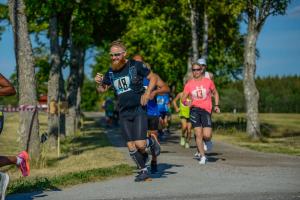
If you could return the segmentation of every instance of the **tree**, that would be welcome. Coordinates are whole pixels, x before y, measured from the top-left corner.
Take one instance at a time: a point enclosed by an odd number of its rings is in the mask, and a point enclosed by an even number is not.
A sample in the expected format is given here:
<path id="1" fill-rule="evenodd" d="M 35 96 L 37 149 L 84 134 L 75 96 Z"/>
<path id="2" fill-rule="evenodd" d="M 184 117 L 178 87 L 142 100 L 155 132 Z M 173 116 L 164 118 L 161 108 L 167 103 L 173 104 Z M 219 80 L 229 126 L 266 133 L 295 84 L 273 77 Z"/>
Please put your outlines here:
<path id="1" fill-rule="evenodd" d="M 192 48 L 192 62 L 196 62 L 199 56 L 199 45 L 198 47 L 199 40 L 198 36 L 199 16 L 199 12 L 197 8 L 197 4 L 198 2 L 199 1 L 195 0 L 194 1 L 188 0 L 188 2 L 190 10 L 190 18 L 191 28 L 192 40 L 191 44 Z"/>
<path id="2" fill-rule="evenodd" d="M 14 40 L 16 60 L 17 65 L 19 97 L 19 105 L 30 105 L 35 106 L 37 105 L 36 84 L 34 68 L 34 59 L 33 59 L 31 43 L 29 37 L 27 19 L 25 9 L 26 9 L 25 4 L 23 0 L 8 0 L 9 11 L 10 21 L 11 21 L 14 35 Z M 40 148 L 38 114 L 37 109 L 36 112 L 21 111 L 20 114 L 20 130 L 19 130 L 22 148 L 27 149 L 31 155 L 32 158 L 38 159 L 40 156 Z"/>
<path id="3" fill-rule="evenodd" d="M 259 112 L 258 109 L 259 93 L 256 87 L 255 81 L 256 63 L 256 45 L 259 34 L 268 16 L 273 15 L 280 15 L 284 14 L 288 5 L 289 0 L 254 0 L 247 0 L 245 12 L 247 19 L 247 34 L 245 38 L 244 63 L 244 70 L 243 74 L 244 78 L 243 80 L 245 100 L 246 100 L 247 131 L 250 137 L 254 139 L 258 138 L 261 134 L 260 129 L 260 123 L 258 115 Z"/>
<path id="4" fill-rule="evenodd" d="M 8 18 L 8 10 L 6 5 L 0 3 L 0 21 L 5 20 Z M 0 40 L 2 39 L 1 36 L 4 31 L 5 31 L 5 27 L 1 26 L 0 27 Z"/>
<path id="5" fill-rule="evenodd" d="M 122 40 L 126 43 L 128 55 L 141 54 L 151 66 L 153 70 L 161 76 L 168 84 L 173 86 L 172 89 L 181 90 L 182 88 L 182 81 L 177 81 L 183 78 L 186 72 L 186 63 L 188 59 L 188 51 L 191 44 L 191 40 L 190 27 L 186 18 L 182 16 L 182 11 L 181 4 L 177 1 L 168 0 L 166 1 L 157 1 L 153 0 L 149 1 L 119 1 L 115 0 L 118 9 L 127 20 L 126 28 L 123 32 Z"/>

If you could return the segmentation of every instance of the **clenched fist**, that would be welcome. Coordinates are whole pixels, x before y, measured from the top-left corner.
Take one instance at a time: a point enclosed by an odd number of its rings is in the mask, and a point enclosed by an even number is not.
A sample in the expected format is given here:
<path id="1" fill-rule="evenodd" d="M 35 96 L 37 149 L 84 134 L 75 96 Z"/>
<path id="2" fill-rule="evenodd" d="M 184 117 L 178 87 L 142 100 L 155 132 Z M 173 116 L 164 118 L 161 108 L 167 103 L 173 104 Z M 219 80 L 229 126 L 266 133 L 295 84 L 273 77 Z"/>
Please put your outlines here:
<path id="1" fill-rule="evenodd" d="M 103 79 L 104 78 L 103 74 L 99 73 L 97 73 L 94 79 L 97 84 L 102 85 Z"/>

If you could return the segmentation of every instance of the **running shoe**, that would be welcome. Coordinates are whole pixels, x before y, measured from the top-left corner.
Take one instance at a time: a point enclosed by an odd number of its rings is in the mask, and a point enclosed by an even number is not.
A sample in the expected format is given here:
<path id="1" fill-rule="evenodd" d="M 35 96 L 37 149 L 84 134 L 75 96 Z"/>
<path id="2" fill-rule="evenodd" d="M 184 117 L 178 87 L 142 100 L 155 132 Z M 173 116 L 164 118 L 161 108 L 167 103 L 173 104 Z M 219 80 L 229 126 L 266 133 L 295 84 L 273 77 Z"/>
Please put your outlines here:
<path id="1" fill-rule="evenodd" d="M 181 137 L 180 141 L 180 145 L 183 146 L 185 145 L 185 138 L 183 137 Z"/>
<path id="2" fill-rule="evenodd" d="M 23 176 L 29 176 L 30 172 L 29 160 L 29 156 L 27 152 L 25 151 L 21 151 L 23 152 L 19 153 L 17 157 L 21 159 L 21 161 L 19 165 L 20 166 L 18 166 L 21 171 Z"/>
<path id="3" fill-rule="evenodd" d="M 197 151 L 194 155 L 194 156 L 196 159 L 200 159 L 201 156 L 199 152 Z"/>
<path id="4" fill-rule="evenodd" d="M 138 175 L 138 177 L 137 175 L 134 181 L 136 182 L 151 181 L 151 180 L 150 176 L 149 176 L 147 171 L 142 170 Z"/>
<path id="5" fill-rule="evenodd" d="M 151 161 L 151 174 L 153 174 L 157 172 L 158 172 L 157 167 L 157 162 L 155 161 Z"/>
<path id="6" fill-rule="evenodd" d="M 160 155 L 160 149 L 161 151 L 160 145 L 158 141 L 156 136 L 153 134 L 151 136 L 152 143 L 153 142 L 151 146 L 150 145 L 150 150 L 152 154 L 153 155 L 157 156 Z"/>
<path id="7" fill-rule="evenodd" d="M 204 156 L 203 155 L 200 159 L 199 164 L 203 165 L 206 164 L 207 160 L 208 159 Z"/>
<path id="8" fill-rule="evenodd" d="M 207 146 L 205 142 L 206 141 L 203 142 L 204 148 L 205 153 L 207 150 Z"/>
<path id="9" fill-rule="evenodd" d="M 1 200 L 5 200 L 5 195 L 6 191 L 9 181 L 9 177 L 7 173 L 4 173 L 0 172 L 0 191 L 1 189 L 0 194 Z"/>
<path id="10" fill-rule="evenodd" d="M 186 149 L 190 148 L 190 146 L 188 142 L 185 143 L 185 147 Z"/>
<path id="11" fill-rule="evenodd" d="M 207 151 L 211 151 L 213 147 L 213 144 L 211 140 L 207 140 L 209 141 L 204 141 L 204 150 Z"/>

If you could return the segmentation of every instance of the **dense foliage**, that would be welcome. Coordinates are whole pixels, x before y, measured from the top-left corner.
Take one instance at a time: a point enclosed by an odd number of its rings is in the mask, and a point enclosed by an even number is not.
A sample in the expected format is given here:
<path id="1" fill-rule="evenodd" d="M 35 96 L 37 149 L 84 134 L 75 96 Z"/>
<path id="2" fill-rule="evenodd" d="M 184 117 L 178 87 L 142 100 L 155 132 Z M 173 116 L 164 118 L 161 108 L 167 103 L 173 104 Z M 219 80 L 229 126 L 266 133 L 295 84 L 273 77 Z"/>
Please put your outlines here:
<path id="1" fill-rule="evenodd" d="M 129 58 L 135 54 L 141 54 L 157 73 L 171 86 L 173 94 L 181 91 L 183 86 L 183 78 L 187 70 L 188 59 L 191 55 L 191 27 L 189 2 L 197 7 L 199 14 L 198 18 L 199 22 L 198 32 L 199 36 L 199 51 L 201 55 L 201 47 L 203 31 L 203 13 L 205 8 L 209 23 L 208 34 L 208 70 L 215 75 L 215 81 L 221 95 L 222 110 L 231 112 L 234 108 L 239 112 L 245 112 L 243 88 L 241 81 L 232 81 L 241 74 L 243 65 L 243 35 L 241 35 L 239 26 L 246 3 L 242 1 L 194 0 L 167 0 L 163 1 L 151 0 L 119 0 L 73 1 L 58 0 L 44 1 L 32 0 L 27 2 L 27 12 L 30 28 L 30 32 L 36 34 L 34 53 L 36 65 L 36 73 L 38 89 L 38 95 L 47 93 L 47 88 L 50 64 L 49 60 L 49 19 L 53 14 L 57 14 L 59 21 L 59 38 L 61 42 L 65 34 L 72 35 L 72 40 L 87 50 L 91 48 L 96 49 L 95 63 L 92 67 L 92 77 L 98 72 L 105 72 L 110 64 L 110 59 L 108 53 L 109 42 L 121 38 L 128 48 Z M 299 91 L 299 77 L 295 77 L 279 77 L 257 78 L 256 83 L 260 93 L 259 112 L 300 112 L 296 102 L 300 99 L 296 91 Z M 82 91 L 82 110 L 99 110 L 99 104 L 107 95 L 112 97 L 113 93 L 98 95 L 95 90 L 95 81 L 86 79 Z M 7 5 L 0 4 L 0 19 L 3 23 L 7 18 Z M 17 104 L 16 97 L 9 97 L 0 100 L 0 104 Z M 64 67 L 69 67 L 70 50 L 63 56 Z M 0 26 L 0 34 L 4 30 L 4 26 Z M 69 48 L 71 44 L 70 37 L 67 46 Z"/>
<path id="2" fill-rule="evenodd" d="M 300 76 L 293 76 L 281 77 L 275 76 L 277 77 L 268 77 L 264 78 L 258 77 L 256 80 L 256 84 L 260 94 L 259 105 L 259 111 L 265 113 L 271 112 L 278 113 L 300 113 L 300 108 L 299 104 L 300 100 Z M 243 89 L 242 81 L 236 81 L 228 84 L 221 88 L 218 88 L 220 95 L 220 100 L 221 108 L 223 112 L 232 112 L 235 108 L 237 112 L 245 112 L 245 103 Z"/>

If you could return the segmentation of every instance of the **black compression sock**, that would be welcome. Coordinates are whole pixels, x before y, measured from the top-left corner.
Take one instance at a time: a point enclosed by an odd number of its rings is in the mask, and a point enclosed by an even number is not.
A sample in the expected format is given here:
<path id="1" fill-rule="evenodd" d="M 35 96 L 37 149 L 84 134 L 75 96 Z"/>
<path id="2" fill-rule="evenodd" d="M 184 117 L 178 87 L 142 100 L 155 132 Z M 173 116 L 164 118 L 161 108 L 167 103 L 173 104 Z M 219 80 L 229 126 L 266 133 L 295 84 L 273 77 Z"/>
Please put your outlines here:
<path id="1" fill-rule="evenodd" d="M 137 150 L 133 150 L 135 151 L 129 151 L 131 157 L 136 164 L 138 168 L 138 169 L 142 169 L 145 168 L 145 163 L 144 156 Z"/>

